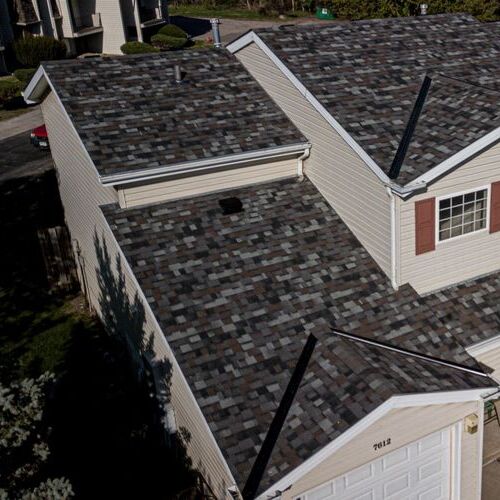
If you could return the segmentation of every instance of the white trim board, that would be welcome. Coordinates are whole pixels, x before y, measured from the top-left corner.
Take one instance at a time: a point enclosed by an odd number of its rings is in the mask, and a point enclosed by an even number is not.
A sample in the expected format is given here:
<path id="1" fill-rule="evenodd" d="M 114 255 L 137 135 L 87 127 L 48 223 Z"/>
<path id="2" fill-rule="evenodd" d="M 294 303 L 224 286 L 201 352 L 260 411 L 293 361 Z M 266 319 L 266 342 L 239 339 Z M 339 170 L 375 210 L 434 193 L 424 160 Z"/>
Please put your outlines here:
<path id="1" fill-rule="evenodd" d="M 332 455 L 356 436 L 368 428 L 383 417 L 390 411 L 397 408 L 458 403 L 482 400 L 482 396 L 487 392 L 488 386 L 483 387 L 485 388 L 450 392 L 441 392 L 411 395 L 398 395 L 392 397 L 323 448 L 312 456 L 258 496 L 256 500 L 268 500 L 276 497 L 276 493 L 284 491 L 309 472 Z"/>
<path id="2" fill-rule="evenodd" d="M 486 353 L 491 350 L 498 348 L 500 348 L 500 334 L 491 338 L 477 343 L 469 346 L 465 348 L 468 353 L 473 357 L 476 357 Z"/>
<path id="3" fill-rule="evenodd" d="M 415 191 L 425 189 L 427 185 L 436 180 L 451 170 L 487 147 L 500 140 L 500 126 L 434 167 L 407 184 L 403 186 L 390 179 L 376 163 L 355 140 L 326 109 L 286 66 L 265 42 L 255 32 L 250 31 L 227 45 L 227 49 L 233 54 L 252 43 L 256 44 L 276 65 L 289 80 L 350 146 L 384 184 L 390 187 L 394 193 L 404 199 L 408 197 Z"/>

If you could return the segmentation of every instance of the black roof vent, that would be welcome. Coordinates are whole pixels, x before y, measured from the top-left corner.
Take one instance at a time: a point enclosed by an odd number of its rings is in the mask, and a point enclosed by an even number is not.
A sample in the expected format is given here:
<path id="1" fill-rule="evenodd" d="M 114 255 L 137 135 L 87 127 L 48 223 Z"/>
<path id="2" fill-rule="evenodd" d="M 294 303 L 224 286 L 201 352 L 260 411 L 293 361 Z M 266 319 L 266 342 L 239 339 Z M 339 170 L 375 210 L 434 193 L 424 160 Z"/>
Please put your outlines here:
<path id="1" fill-rule="evenodd" d="M 224 215 L 228 215 L 241 212 L 243 211 L 243 205 L 240 199 L 236 197 L 230 197 L 228 198 L 220 199 L 219 204 L 222 209 Z"/>

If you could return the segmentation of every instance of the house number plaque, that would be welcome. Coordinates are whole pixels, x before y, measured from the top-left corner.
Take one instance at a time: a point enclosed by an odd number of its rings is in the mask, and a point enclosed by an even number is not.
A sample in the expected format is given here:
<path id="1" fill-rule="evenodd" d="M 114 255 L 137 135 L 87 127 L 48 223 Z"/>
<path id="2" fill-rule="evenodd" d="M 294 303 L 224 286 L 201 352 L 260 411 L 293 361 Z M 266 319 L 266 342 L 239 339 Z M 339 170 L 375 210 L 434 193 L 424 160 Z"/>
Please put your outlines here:
<path id="1" fill-rule="evenodd" d="M 374 444 L 373 445 L 374 450 L 377 451 L 384 447 L 385 447 L 391 444 L 391 438 L 388 438 Z"/>

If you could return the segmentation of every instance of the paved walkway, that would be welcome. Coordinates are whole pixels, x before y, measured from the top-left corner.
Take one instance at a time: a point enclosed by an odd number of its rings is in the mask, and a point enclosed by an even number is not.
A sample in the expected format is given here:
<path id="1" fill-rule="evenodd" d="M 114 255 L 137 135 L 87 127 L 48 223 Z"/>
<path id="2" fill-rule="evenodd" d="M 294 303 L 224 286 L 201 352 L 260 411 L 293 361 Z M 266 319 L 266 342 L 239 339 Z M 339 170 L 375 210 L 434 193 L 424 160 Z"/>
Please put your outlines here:
<path id="1" fill-rule="evenodd" d="M 11 119 L 0 121 L 0 141 L 17 135 L 24 132 L 28 131 L 37 126 L 43 124 L 43 118 L 39 106 L 36 106 L 30 111 Z"/>

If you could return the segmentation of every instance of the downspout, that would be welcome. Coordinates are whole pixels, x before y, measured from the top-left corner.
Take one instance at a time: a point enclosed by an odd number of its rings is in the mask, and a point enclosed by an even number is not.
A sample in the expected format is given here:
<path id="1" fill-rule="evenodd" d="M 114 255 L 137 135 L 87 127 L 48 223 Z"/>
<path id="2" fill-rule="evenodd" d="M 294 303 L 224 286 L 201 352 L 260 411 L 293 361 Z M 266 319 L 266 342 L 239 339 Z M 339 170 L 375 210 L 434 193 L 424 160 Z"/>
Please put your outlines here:
<path id="1" fill-rule="evenodd" d="M 141 20 L 139 8 L 139 0 L 135 0 L 134 5 L 134 15 L 136 26 L 137 37 L 137 41 L 142 42 L 143 42 L 143 36 L 141 24 Z"/>
<path id="2" fill-rule="evenodd" d="M 391 263 L 391 273 L 390 277 L 392 286 L 394 290 L 398 290 L 397 271 L 397 246 L 396 223 L 396 202 L 395 197 L 390 186 L 386 186 L 387 193 L 389 197 L 390 201 L 390 218 L 391 232 L 390 236 L 391 256 L 390 255 Z"/>
<path id="3" fill-rule="evenodd" d="M 310 155 L 310 147 L 306 149 L 305 149 L 303 154 L 298 158 L 298 167 L 297 174 L 300 180 L 304 177 L 304 167 L 303 163 Z"/>

